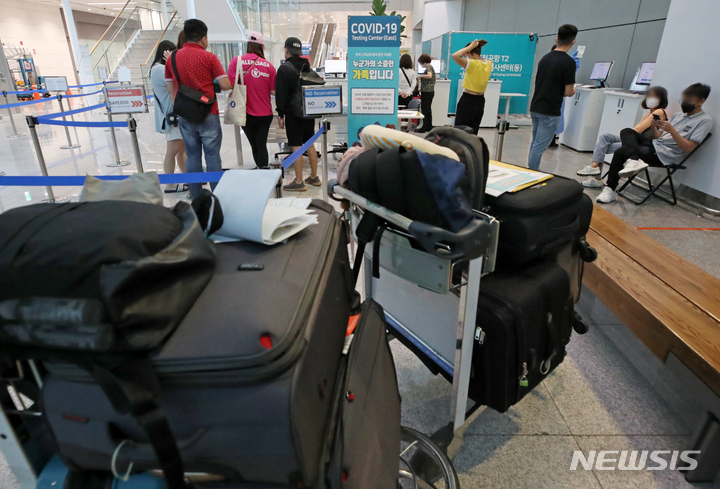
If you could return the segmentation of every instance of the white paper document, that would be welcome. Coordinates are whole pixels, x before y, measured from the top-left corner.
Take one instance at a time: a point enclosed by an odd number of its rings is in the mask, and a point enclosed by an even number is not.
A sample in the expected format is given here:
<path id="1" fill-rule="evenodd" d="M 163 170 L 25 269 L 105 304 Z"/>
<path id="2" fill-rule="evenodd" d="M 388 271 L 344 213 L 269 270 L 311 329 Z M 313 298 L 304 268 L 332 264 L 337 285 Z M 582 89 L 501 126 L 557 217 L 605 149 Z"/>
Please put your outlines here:
<path id="1" fill-rule="evenodd" d="M 229 170 L 222 176 L 214 192 L 221 204 L 224 219 L 222 227 L 210 238 L 217 242 L 249 240 L 270 245 L 281 242 L 309 226 L 317 223 L 317 215 L 308 209 L 310 199 L 291 199 L 304 201 L 308 201 L 304 208 L 296 202 L 276 203 L 285 199 L 269 199 L 281 175 L 280 170 Z"/>

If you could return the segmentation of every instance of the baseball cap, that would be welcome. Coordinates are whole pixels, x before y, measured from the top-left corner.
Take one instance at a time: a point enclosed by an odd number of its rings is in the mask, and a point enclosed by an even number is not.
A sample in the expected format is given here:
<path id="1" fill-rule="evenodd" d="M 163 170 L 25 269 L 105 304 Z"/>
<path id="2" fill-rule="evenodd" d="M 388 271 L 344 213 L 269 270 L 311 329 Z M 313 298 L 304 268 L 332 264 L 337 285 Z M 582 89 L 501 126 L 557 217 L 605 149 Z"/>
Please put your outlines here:
<path id="1" fill-rule="evenodd" d="M 289 37 L 285 42 L 285 46 L 292 55 L 302 55 L 302 43 L 298 38 L 294 37 Z"/>
<path id="2" fill-rule="evenodd" d="M 257 32 L 253 32 L 249 34 L 248 41 L 250 42 L 254 42 L 260 44 L 264 46 L 264 37 L 261 33 Z"/>

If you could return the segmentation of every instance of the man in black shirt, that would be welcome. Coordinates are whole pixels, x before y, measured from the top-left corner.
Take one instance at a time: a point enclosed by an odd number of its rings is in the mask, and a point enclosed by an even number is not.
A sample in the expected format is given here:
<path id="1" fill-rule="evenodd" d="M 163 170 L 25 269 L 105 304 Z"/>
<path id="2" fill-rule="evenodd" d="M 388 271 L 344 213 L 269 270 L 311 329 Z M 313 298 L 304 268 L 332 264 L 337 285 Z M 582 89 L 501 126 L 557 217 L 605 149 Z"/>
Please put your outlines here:
<path id="1" fill-rule="evenodd" d="M 304 69 L 309 69 L 309 61 L 302 57 L 302 46 L 299 38 L 291 37 L 285 41 L 285 63 L 280 66 L 277 72 L 276 83 L 276 108 L 279 118 L 279 127 L 286 130 L 289 145 L 293 152 L 297 150 L 315 134 L 315 120 L 299 118 L 294 115 L 292 109 L 293 97 L 297 89 L 300 73 Z M 293 165 L 295 172 L 295 180 L 282 188 L 287 191 L 307 191 L 306 184 L 318 187 L 322 185 L 317 173 L 318 165 L 318 156 L 315 148 L 312 144 L 307 151 L 311 172 L 310 176 L 303 181 L 303 159 L 302 155 Z"/>
<path id="2" fill-rule="evenodd" d="M 534 96 L 531 103 L 530 110 L 533 125 L 532 138 L 528 160 L 528 167 L 535 170 L 539 169 L 542 155 L 549 146 L 558 128 L 560 120 L 563 97 L 572 97 L 575 93 L 574 89 L 576 65 L 575 60 L 567 53 L 574 44 L 578 30 L 574 25 L 566 24 L 559 28 L 556 40 L 557 48 L 546 55 L 539 62 L 536 76 Z"/>

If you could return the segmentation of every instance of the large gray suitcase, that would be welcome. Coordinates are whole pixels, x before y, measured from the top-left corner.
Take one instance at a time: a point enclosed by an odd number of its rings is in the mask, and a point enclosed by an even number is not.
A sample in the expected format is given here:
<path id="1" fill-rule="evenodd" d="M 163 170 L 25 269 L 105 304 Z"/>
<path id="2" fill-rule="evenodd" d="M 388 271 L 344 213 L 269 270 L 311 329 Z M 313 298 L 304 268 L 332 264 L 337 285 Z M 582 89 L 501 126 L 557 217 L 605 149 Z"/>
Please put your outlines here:
<path id="1" fill-rule="evenodd" d="M 392 447 L 392 470 L 397 474 L 400 417 L 398 392 L 392 360 L 385 341 L 383 316 L 369 305 L 364 308 L 348 358 L 342 354 L 351 308 L 353 283 L 348 261 L 346 233 L 329 205 L 315 201 L 312 205 L 320 221 L 282 245 L 272 247 L 246 242 L 217 245 L 218 263 L 214 277 L 168 342 L 151 359 L 162 385 L 157 401 L 166 415 L 180 449 L 186 472 L 202 472 L 221 475 L 231 482 L 258 482 L 301 487 L 319 487 L 318 479 L 325 470 L 341 474 L 357 449 L 366 455 L 381 446 L 385 450 L 354 464 L 358 475 L 363 472 L 386 474 L 375 487 L 394 487 L 387 474 L 387 447 Z M 131 461 L 135 472 L 159 467 L 143 430 L 129 415 L 116 412 L 99 386 L 81 370 L 67 364 L 47 364 L 51 373 L 42 392 L 43 410 L 63 458 L 69 468 L 109 471 L 113 454 L 117 451 L 116 467 L 123 472 Z M 352 372 L 367 372 L 351 397 L 364 401 L 347 408 L 347 389 L 359 378 Z M 238 271 L 238 266 L 245 263 L 263 264 L 262 271 Z M 337 440 L 338 426 L 343 439 L 354 439 L 354 444 L 346 451 Z M 355 409 L 354 419 L 378 420 L 372 425 L 347 420 Z M 375 340 L 357 341 L 371 334 Z M 340 465 L 329 463 L 339 456 Z"/>

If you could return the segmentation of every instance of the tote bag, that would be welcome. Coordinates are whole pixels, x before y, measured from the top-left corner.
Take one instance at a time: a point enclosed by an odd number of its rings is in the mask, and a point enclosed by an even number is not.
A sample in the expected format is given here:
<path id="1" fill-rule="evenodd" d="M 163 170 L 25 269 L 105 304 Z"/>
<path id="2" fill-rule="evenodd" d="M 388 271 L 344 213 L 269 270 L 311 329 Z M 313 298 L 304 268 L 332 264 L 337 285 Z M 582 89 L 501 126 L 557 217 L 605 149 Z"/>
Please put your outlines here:
<path id="1" fill-rule="evenodd" d="M 239 55 L 236 67 L 235 79 L 236 83 L 228 99 L 224 113 L 224 123 L 230 125 L 246 126 L 246 118 L 247 88 L 244 83 L 244 70 L 241 69 L 242 61 L 242 57 Z M 248 72 L 251 70 L 258 58 L 257 57 L 248 70 Z M 238 82 L 238 75 L 240 79 Z"/>

